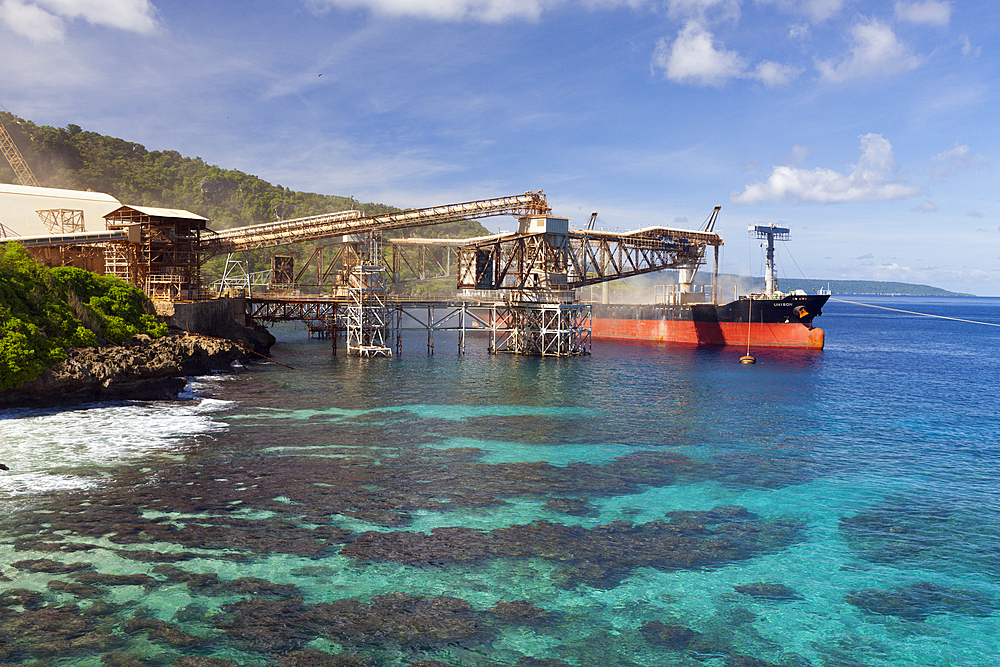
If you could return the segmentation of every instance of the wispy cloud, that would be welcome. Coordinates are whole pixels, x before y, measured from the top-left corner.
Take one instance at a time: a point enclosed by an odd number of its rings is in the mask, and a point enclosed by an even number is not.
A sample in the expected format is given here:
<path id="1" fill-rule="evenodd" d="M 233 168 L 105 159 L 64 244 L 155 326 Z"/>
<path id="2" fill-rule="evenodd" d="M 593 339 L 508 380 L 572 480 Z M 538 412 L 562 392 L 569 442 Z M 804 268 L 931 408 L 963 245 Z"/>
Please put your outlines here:
<path id="1" fill-rule="evenodd" d="M 895 4 L 895 14 L 900 20 L 916 24 L 923 24 L 945 26 L 950 22 L 952 7 L 950 2 L 935 0 L 922 0 L 914 2 L 909 2 L 898 0 Z"/>
<path id="2" fill-rule="evenodd" d="M 816 66 L 823 78 L 831 82 L 837 83 L 861 77 L 886 76 L 914 69 L 921 64 L 922 59 L 911 52 L 910 48 L 900 41 L 890 27 L 874 19 L 854 25 L 850 31 L 852 46 L 848 55 L 838 61 L 833 60 L 819 61 Z"/>
<path id="3" fill-rule="evenodd" d="M 710 18 L 717 20 L 736 19 L 740 13 L 740 0 L 669 0 L 667 4 L 669 16 L 676 19 L 695 19 L 702 20 Z"/>
<path id="4" fill-rule="evenodd" d="M 754 71 L 749 77 L 760 81 L 770 88 L 781 87 L 788 85 L 802 74 L 803 70 L 800 68 L 770 61 L 763 61 L 757 65 Z"/>
<path id="5" fill-rule="evenodd" d="M 803 164 L 812 151 L 809 147 L 800 145 L 794 145 L 791 150 L 785 158 L 785 161 L 794 164 Z"/>
<path id="6" fill-rule="evenodd" d="M 956 143 L 955 148 L 940 153 L 932 157 L 933 168 L 932 177 L 938 180 L 943 179 L 949 176 L 983 167 L 989 166 L 989 162 L 986 157 L 980 154 L 973 154 L 969 146 Z"/>
<path id="7" fill-rule="evenodd" d="M 333 8 L 346 9 L 365 9 L 377 14 L 388 16 L 409 16 L 444 21 L 479 21 L 492 23 L 515 19 L 537 20 L 545 10 L 563 3 L 558 0 L 305 0 L 308 7 L 320 12 Z"/>
<path id="8" fill-rule="evenodd" d="M 962 46 L 962 54 L 967 58 L 978 58 L 982 52 L 981 46 L 974 46 L 968 36 L 962 35 L 959 40 Z"/>
<path id="9" fill-rule="evenodd" d="M 821 23 L 837 15 L 842 9 L 844 4 L 843 0 L 758 0 L 762 4 L 773 4 L 784 11 L 795 15 L 804 17 L 815 23 Z"/>
<path id="10" fill-rule="evenodd" d="M 733 192 L 730 197 L 731 203 L 754 204 L 769 200 L 784 200 L 802 202 L 836 203 L 841 202 L 875 200 L 904 199 L 918 194 L 921 189 L 903 184 L 894 178 L 897 170 L 891 143 L 879 134 L 868 134 L 861 137 L 861 158 L 850 174 L 844 174 L 831 169 L 819 168 L 809 170 L 787 166 L 775 167 L 767 181 L 747 185 L 743 193 Z"/>
<path id="11" fill-rule="evenodd" d="M 81 19 L 93 25 L 105 26 L 142 34 L 152 34 L 159 28 L 154 5 L 147 0 L 1 0 L 0 5 L 0 22 L 16 33 L 36 43 L 53 42 L 64 40 L 67 22 Z"/>

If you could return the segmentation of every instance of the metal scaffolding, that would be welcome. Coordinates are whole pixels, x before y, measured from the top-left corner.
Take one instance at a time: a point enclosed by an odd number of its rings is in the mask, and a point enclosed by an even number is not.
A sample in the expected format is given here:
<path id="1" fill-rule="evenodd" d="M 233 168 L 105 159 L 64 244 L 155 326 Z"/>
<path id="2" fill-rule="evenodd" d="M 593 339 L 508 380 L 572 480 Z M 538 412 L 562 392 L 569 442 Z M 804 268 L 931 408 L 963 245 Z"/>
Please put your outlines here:
<path id="1" fill-rule="evenodd" d="M 200 234 L 206 227 L 207 219 L 185 211 L 149 207 L 123 206 L 105 216 L 108 230 L 128 230 L 128 245 L 108 244 L 106 251 L 106 273 L 127 281 L 140 288 L 152 299 L 172 301 L 196 300 L 200 298 L 200 257 L 199 252 Z"/>
<path id="2" fill-rule="evenodd" d="M 389 326 L 390 313 L 386 301 L 386 293 L 384 277 L 385 268 L 377 265 L 361 265 L 355 267 L 350 276 L 348 292 L 347 321 L 347 338 L 348 354 L 356 354 L 363 357 L 380 356 L 392 357 L 392 350 L 386 343 L 392 332 Z"/>
<path id="3" fill-rule="evenodd" d="M 591 354 L 591 305 L 582 304 L 511 302 L 494 304 L 490 316 L 490 352 L 494 354 L 502 352 L 538 356 L 582 356 Z"/>

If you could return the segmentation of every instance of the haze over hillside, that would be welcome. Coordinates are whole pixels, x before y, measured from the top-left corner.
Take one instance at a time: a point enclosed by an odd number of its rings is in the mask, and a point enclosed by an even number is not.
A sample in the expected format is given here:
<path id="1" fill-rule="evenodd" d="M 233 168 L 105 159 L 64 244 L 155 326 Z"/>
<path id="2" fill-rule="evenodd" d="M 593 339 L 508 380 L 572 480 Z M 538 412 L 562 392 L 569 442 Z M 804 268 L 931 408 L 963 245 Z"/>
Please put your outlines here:
<path id="1" fill-rule="evenodd" d="M 6 112 L 0 112 L 0 119 L 42 186 L 89 190 L 110 194 L 125 204 L 184 209 L 207 217 L 213 230 L 352 209 L 360 210 L 369 215 L 401 210 L 383 203 L 359 202 L 349 196 L 297 192 L 246 173 L 205 163 L 200 157 L 186 157 L 175 151 L 150 151 L 138 143 L 83 130 L 79 125 L 69 124 L 64 128 L 41 126 Z M 781 282 L 782 290 L 803 289 L 809 292 L 827 288 L 836 294 L 882 294 L 955 296 L 959 294 L 934 287 L 899 282 L 804 279 Z M 470 221 L 402 231 L 401 235 L 429 237 L 471 237 L 491 233 L 477 221 Z M 668 275 L 660 274 L 618 282 L 613 291 L 638 297 L 646 288 L 652 295 L 653 285 L 668 283 Z M 725 275 L 720 279 L 722 296 L 763 290 L 763 279 Z M 0 161 L 0 182 L 17 183 L 14 173 L 6 160 Z M 710 280 L 710 272 L 702 271 L 697 278 L 700 285 Z M 297 244 L 291 249 L 309 251 L 313 244 Z M 251 259 L 263 268 L 267 263 L 262 256 Z M 207 266 L 207 276 L 213 275 L 213 266 Z"/>

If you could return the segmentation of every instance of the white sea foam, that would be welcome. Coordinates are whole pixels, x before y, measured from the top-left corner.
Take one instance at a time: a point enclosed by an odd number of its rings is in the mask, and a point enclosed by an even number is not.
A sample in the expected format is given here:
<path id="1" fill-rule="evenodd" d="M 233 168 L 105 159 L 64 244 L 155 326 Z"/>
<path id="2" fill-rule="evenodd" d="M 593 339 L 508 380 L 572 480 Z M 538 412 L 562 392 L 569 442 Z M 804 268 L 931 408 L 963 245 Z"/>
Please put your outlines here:
<path id="1" fill-rule="evenodd" d="M 195 436 L 223 430 L 227 425 L 216 414 L 232 402 L 190 395 L 190 399 L 177 401 L 138 403 L 98 403 L 71 409 L 16 409 L 0 411 L 0 461 L 9 467 L 10 471 L 0 471 L 0 498 L 40 492 L 84 488 L 99 483 L 100 469 L 156 452 L 171 452 Z M 202 387 L 216 378 L 199 378 Z"/>

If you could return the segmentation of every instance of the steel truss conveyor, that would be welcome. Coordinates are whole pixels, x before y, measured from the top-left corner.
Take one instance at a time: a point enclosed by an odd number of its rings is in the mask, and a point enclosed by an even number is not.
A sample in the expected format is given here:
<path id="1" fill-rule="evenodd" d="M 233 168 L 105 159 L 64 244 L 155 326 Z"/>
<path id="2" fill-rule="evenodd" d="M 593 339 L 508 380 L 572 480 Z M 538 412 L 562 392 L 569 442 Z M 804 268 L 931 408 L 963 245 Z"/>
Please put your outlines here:
<path id="1" fill-rule="evenodd" d="M 200 250 L 205 257 L 226 253 L 232 253 L 319 239 L 432 225 L 462 220 L 504 215 L 546 214 L 550 211 L 543 193 L 539 191 L 512 196 L 420 209 L 412 209 L 391 213 L 365 217 L 358 211 L 347 211 L 205 233 L 201 240 Z"/>
<path id="2" fill-rule="evenodd" d="M 346 315 L 349 352 L 356 351 L 363 356 L 392 356 L 387 342 L 399 327 L 403 309 L 396 311 L 395 328 L 391 324 L 393 308 L 386 301 L 385 281 L 398 282 L 403 265 L 424 279 L 427 258 L 438 268 L 450 273 L 452 251 L 455 255 L 458 288 L 493 294 L 488 329 L 492 332 L 490 351 L 523 354 L 565 356 L 590 354 L 590 306 L 576 302 L 575 288 L 666 269 L 682 269 L 691 275 L 704 262 L 706 249 L 713 245 L 717 255 L 723 239 L 707 225 L 700 231 L 652 227 L 623 233 L 591 229 L 595 216 L 586 230 L 569 230 L 569 218 L 554 216 L 540 192 L 367 217 L 353 211 L 234 229 L 202 238 L 201 250 L 204 255 L 244 251 L 294 242 L 341 236 L 344 248 L 352 247 L 351 262 L 344 259 L 340 280 L 349 279 Z M 500 215 L 514 215 L 520 219 L 517 233 L 459 240 L 401 239 L 380 243 L 381 232 Z M 299 312 L 296 318 L 330 323 L 329 318 Z M 406 250 L 417 249 L 421 256 L 412 262 Z M 261 313 L 251 318 L 257 321 L 278 315 Z M 427 251 L 435 246 L 444 251 L 445 257 Z M 467 311 L 458 314 L 464 332 Z M 425 323 L 429 331 L 437 328 L 432 319 Z"/>
<path id="3" fill-rule="evenodd" d="M 471 240 L 458 250 L 459 288 L 524 290 L 539 289 L 573 289 L 662 270 L 695 267 L 703 264 L 706 247 L 722 245 L 722 238 L 716 233 L 654 227 L 625 233 L 590 230 L 570 230 L 564 234 L 507 235 L 481 240 Z"/>

